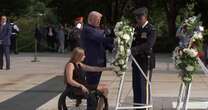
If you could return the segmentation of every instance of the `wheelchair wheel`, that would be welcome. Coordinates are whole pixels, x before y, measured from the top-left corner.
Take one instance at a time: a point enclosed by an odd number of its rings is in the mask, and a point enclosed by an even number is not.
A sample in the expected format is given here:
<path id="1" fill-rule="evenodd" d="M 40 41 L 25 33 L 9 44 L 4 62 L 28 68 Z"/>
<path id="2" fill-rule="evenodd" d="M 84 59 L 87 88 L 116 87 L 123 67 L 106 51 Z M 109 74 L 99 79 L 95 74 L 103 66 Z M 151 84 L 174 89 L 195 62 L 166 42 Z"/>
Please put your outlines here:
<path id="1" fill-rule="evenodd" d="M 91 91 L 89 95 L 87 97 L 88 101 L 89 100 L 91 101 L 89 102 L 88 103 L 90 107 L 90 108 L 87 109 L 90 110 L 96 110 L 97 106 L 98 106 L 98 102 L 101 98 L 104 99 L 104 106 L 103 110 L 108 110 L 108 102 L 107 98 L 103 95 L 103 93 L 97 90 L 92 90 L 94 91 Z"/>
<path id="2" fill-rule="evenodd" d="M 72 91 L 74 91 L 72 89 L 68 88 L 66 88 L 59 98 L 58 103 L 58 110 L 73 110 L 78 109 L 78 108 L 82 102 L 83 97 L 82 96 L 78 96 L 74 95 Z M 71 102 L 69 103 L 71 104 L 68 108 L 66 104 L 67 98 L 70 99 Z M 76 102 L 75 104 L 73 103 Z"/>
<path id="3" fill-rule="evenodd" d="M 90 94 L 84 98 L 78 97 L 74 97 L 74 95 L 69 94 L 71 93 L 69 89 L 65 89 L 65 90 L 61 95 L 58 101 L 58 110 L 75 110 L 72 108 L 74 108 L 78 107 L 81 103 L 82 99 L 87 99 L 91 97 L 90 101 L 91 100 L 93 99 L 94 101 L 88 103 L 90 107 L 91 108 L 86 109 L 89 110 L 96 110 L 98 101 L 101 98 L 105 99 L 104 100 L 104 106 L 103 110 L 108 110 L 108 101 L 107 99 L 100 91 L 96 90 L 90 91 Z M 67 97 L 72 100 L 76 100 L 76 104 L 72 107 L 69 107 L 69 109 L 67 108 L 66 103 L 66 99 Z"/>
<path id="4" fill-rule="evenodd" d="M 61 95 L 58 101 L 58 110 L 68 110 L 66 104 L 66 98 L 68 95 L 68 93 L 66 89 Z"/>

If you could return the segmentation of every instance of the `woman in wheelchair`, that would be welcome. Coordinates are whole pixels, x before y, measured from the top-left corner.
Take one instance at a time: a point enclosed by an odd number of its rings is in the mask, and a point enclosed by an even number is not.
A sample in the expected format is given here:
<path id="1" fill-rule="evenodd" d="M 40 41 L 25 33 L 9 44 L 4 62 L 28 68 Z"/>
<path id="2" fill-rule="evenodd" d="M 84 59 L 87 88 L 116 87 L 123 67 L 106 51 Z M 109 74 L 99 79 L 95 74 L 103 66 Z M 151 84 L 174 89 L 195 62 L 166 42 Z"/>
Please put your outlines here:
<path id="1" fill-rule="evenodd" d="M 68 95 L 71 94 L 70 98 L 74 96 L 77 102 L 76 101 L 76 106 L 77 106 L 81 103 L 81 99 L 83 98 L 93 90 L 97 90 L 102 93 L 102 95 L 107 99 L 108 91 L 107 85 L 103 84 L 95 85 L 88 85 L 86 82 L 85 71 L 96 72 L 107 71 L 111 71 L 114 69 L 112 68 L 99 67 L 89 66 L 87 65 L 82 63 L 82 62 L 85 58 L 85 53 L 83 49 L 81 48 L 75 48 L 72 53 L 72 55 L 70 61 L 66 64 L 65 71 L 65 78 L 66 88 L 64 92 Z M 102 98 L 100 98 L 97 104 L 97 106 L 96 110 L 103 110 L 104 103 L 104 99 Z M 66 106 L 64 107 L 62 107 L 63 109 L 59 106 L 59 110 L 63 110 L 67 110 Z M 86 110 L 94 110 L 92 109 L 86 108 L 88 109 Z M 63 92 L 62 96 L 64 94 Z M 61 97 L 60 98 L 61 100 Z"/>

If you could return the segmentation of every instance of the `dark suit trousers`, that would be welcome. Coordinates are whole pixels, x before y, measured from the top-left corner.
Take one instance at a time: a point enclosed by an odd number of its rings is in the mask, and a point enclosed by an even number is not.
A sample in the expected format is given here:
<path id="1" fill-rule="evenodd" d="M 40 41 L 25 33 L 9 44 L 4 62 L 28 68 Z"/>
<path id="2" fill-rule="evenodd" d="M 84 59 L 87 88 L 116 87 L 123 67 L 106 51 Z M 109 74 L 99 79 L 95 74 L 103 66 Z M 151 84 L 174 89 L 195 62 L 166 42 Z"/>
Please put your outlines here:
<path id="1" fill-rule="evenodd" d="M 3 69 L 3 47 L 0 43 L 0 69 Z"/>
<path id="2" fill-rule="evenodd" d="M 1 48 L 0 51 L 0 69 L 4 68 L 3 67 L 4 61 L 3 60 L 3 56 L 5 56 L 6 62 L 6 68 L 9 69 L 10 67 L 10 46 L 8 45 L 1 45 L 0 48 Z"/>
<path id="3" fill-rule="evenodd" d="M 96 88 L 98 84 L 99 84 L 101 76 L 101 72 L 87 72 L 86 75 L 86 79 L 88 84 L 91 85 L 96 86 Z M 88 98 L 87 103 L 87 110 L 91 110 L 90 107 L 91 109 L 90 105 L 90 101 Z"/>
<path id="4" fill-rule="evenodd" d="M 145 104 L 146 104 L 148 99 L 149 103 L 150 103 L 150 88 L 141 72 L 138 68 L 134 62 L 132 65 L 132 75 L 133 73 L 132 77 L 133 85 L 132 83 L 133 89 L 133 97 L 134 103 Z M 140 65 L 145 74 L 147 75 L 147 60 L 144 58 L 140 58 L 142 59 L 137 60 L 139 65 Z M 150 77 L 149 76 L 151 82 L 152 73 L 152 70 L 150 70 L 150 75 L 149 73 Z M 145 109 L 137 109 L 140 110 L 147 110 Z"/>

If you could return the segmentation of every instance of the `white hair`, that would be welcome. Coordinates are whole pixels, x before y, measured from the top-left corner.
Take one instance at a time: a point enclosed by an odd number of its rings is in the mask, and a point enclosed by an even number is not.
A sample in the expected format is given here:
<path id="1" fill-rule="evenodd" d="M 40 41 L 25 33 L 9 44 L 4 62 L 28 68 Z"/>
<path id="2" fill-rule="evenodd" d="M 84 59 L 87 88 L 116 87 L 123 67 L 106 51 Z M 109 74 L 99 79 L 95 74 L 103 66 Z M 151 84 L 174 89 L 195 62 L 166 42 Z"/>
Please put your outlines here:
<path id="1" fill-rule="evenodd" d="M 103 15 L 100 13 L 96 11 L 91 11 L 88 16 L 88 23 L 91 24 L 92 24 L 93 21 L 97 18 L 101 18 Z"/>

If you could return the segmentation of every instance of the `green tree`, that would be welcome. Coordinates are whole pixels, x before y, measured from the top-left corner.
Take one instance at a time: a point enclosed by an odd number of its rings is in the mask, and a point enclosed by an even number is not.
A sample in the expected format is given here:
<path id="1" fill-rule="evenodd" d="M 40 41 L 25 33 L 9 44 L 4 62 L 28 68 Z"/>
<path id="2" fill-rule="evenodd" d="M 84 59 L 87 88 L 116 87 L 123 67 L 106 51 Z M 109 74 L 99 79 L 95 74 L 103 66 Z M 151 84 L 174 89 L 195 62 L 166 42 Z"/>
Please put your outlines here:
<path id="1" fill-rule="evenodd" d="M 1 0 L 0 3 L 0 8 L 1 6 L 0 10 L 0 14 L 3 15 L 12 16 L 16 16 L 25 15 L 23 14 L 27 13 L 29 7 L 31 3 L 31 1 L 29 0 Z"/>

